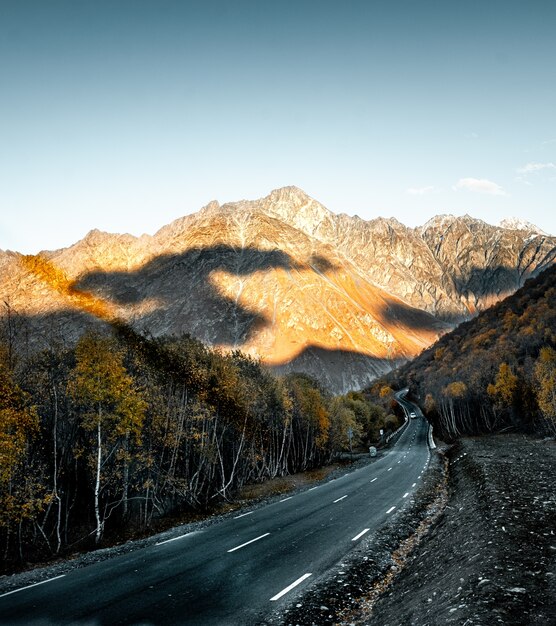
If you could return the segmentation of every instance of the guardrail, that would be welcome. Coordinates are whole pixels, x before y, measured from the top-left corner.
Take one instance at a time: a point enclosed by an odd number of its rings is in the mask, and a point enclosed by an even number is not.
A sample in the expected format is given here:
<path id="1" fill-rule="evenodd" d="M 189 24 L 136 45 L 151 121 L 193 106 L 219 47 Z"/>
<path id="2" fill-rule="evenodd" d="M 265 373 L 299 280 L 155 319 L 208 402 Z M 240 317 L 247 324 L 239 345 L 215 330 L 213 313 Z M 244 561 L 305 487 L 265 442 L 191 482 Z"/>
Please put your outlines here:
<path id="1" fill-rule="evenodd" d="M 430 449 L 435 449 L 436 445 L 433 438 L 433 425 L 429 423 L 428 440 L 428 444 Z"/>
<path id="2" fill-rule="evenodd" d="M 387 436 L 385 441 L 387 443 L 395 436 L 399 433 L 408 425 L 409 421 L 407 414 L 406 413 L 404 423 L 395 431 Z"/>
<path id="3" fill-rule="evenodd" d="M 405 420 L 403 424 L 395 431 L 387 436 L 384 443 L 389 443 L 389 441 L 404 429 L 408 425 L 409 421 L 409 412 L 408 410 L 401 400 L 408 394 L 409 388 L 406 388 L 396 393 L 394 396 L 399 405 L 402 407 L 405 416 Z"/>

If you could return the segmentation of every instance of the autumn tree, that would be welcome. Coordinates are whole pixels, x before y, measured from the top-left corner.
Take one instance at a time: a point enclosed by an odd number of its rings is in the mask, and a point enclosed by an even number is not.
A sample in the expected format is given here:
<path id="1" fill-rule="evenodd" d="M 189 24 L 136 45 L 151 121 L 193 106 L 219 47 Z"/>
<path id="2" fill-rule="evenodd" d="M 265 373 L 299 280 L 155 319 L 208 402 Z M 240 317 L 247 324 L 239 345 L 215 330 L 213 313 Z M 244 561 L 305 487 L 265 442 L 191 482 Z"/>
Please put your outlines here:
<path id="1" fill-rule="evenodd" d="M 329 436 L 330 420 L 329 413 L 322 393 L 315 381 L 305 374 L 291 374 L 286 380 L 292 404 L 292 429 L 290 451 L 290 463 L 293 471 L 303 470 L 316 463 L 324 457 Z"/>
<path id="2" fill-rule="evenodd" d="M 465 383 L 461 381 L 455 381 L 448 384 L 443 390 L 443 398 L 440 407 L 441 422 L 444 429 L 451 438 L 461 434 L 461 406 L 467 393 L 467 387 Z"/>
<path id="3" fill-rule="evenodd" d="M 329 435 L 330 445 L 334 451 L 339 451 L 349 449 L 352 445 L 353 438 L 359 439 L 361 435 L 361 428 L 356 419 L 356 415 L 345 398 L 339 397 L 333 398 L 329 406 L 330 426 Z"/>
<path id="4" fill-rule="evenodd" d="M 490 383 L 487 387 L 487 393 L 493 403 L 495 415 L 501 420 L 504 416 L 509 417 L 512 422 L 515 421 L 516 406 L 516 399 L 519 383 L 518 377 L 513 372 L 510 366 L 503 361 L 499 366 L 494 383 Z"/>
<path id="5" fill-rule="evenodd" d="M 126 370 L 123 363 L 123 353 L 112 338 L 90 333 L 82 337 L 76 348 L 76 365 L 69 382 L 70 393 L 81 410 L 82 429 L 95 435 L 94 453 L 91 460 L 94 468 L 94 509 L 96 522 L 95 537 L 96 542 L 100 542 L 106 517 L 110 514 L 116 504 L 127 504 L 130 455 L 129 449 L 130 443 L 140 441 L 142 426 L 146 405 L 133 380 Z M 101 511 L 101 496 L 105 486 L 104 481 L 108 484 L 114 480 L 114 474 L 109 476 L 109 466 L 119 465 L 122 483 L 120 500 L 115 502 L 105 502 Z"/>
<path id="6" fill-rule="evenodd" d="M 556 350 L 550 347 L 542 347 L 539 357 L 534 367 L 534 376 L 537 384 L 536 391 L 536 396 L 539 407 L 546 421 L 547 426 L 552 433 L 556 435 Z"/>
<path id="7" fill-rule="evenodd" d="M 379 393 L 379 397 L 382 398 L 388 397 L 392 395 L 393 391 L 391 387 L 387 385 L 385 385 L 380 388 Z"/>
<path id="8" fill-rule="evenodd" d="M 9 548 L 10 531 L 16 525 L 19 529 L 19 551 L 22 558 L 21 529 L 25 520 L 34 520 L 47 503 L 48 499 L 41 481 L 41 476 L 36 473 L 31 452 L 31 446 L 39 431 L 39 422 L 36 409 L 30 402 L 29 396 L 15 382 L 8 363 L 9 355 L 5 347 L 1 345 L 0 350 L 0 526 L 5 532 L 5 556 Z"/>
<path id="9" fill-rule="evenodd" d="M 512 371 L 510 367 L 507 363 L 501 363 L 494 383 L 488 385 L 487 390 L 488 394 L 492 397 L 495 403 L 499 408 L 504 409 L 512 407 L 514 403 L 518 385 L 518 378 Z"/>

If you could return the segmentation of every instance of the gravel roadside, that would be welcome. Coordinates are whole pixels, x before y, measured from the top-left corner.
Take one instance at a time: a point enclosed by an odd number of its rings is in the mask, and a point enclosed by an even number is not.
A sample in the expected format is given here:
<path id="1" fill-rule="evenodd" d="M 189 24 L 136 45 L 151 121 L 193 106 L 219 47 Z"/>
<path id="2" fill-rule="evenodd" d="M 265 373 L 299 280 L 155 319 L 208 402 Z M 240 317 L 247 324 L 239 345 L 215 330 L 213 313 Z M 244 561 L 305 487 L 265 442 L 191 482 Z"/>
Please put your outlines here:
<path id="1" fill-rule="evenodd" d="M 452 623 L 463 626 L 524 625 L 556 626 L 556 441 L 511 434 L 463 439 L 451 448 L 439 451 L 414 499 L 374 536 L 358 547 L 325 579 L 314 585 L 295 605 L 265 623 L 290 626 L 301 625 L 438 626 Z"/>
<path id="2" fill-rule="evenodd" d="M 302 596 L 297 599 L 295 604 L 273 614 L 261 624 L 267 625 L 302 626 L 326 626 L 362 623 L 365 616 L 369 615 L 374 604 L 402 569 L 409 554 L 442 512 L 447 499 L 447 460 L 442 450 L 432 454 L 428 468 L 412 499 L 391 516 L 379 530 L 368 538 L 363 540 L 337 565 L 322 577 Z"/>
<path id="3" fill-rule="evenodd" d="M 409 560 L 407 566 L 375 607 L 371 617 L 361 623 L 384 626 L 459 624 L 469 626 L 502 624 L 520 626 L 530 625 L 547 626 L 556 624 L 556 441 L 511 434 L 464 439 L 450 451 L 450 500 L 441 518 Z"/>

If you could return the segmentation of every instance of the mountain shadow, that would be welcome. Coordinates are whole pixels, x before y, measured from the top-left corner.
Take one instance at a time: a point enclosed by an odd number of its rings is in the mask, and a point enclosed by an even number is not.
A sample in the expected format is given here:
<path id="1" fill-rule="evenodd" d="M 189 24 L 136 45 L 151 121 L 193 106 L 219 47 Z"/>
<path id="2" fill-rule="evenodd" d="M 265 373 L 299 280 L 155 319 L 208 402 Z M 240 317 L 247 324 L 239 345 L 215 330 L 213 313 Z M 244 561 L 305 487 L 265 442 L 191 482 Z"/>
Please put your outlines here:
<path id="1" fill-rule="evenodd" d="M 381 359 L 353 351 L 337 349 L 331 349 L 312 345 L 307 347 L 289 362 L 279 365 L 272 366 L 271 370 L 278 374 L 287 374 L 293 372 L 300 372 L 308 374 L 318 380 L 333 394 L 344 394 L 352 390 L 365 388 L 374 379 L 390 371 L 402 362 L 402 360 Z"/>
<path id="2" fill-rule="evenodd" d="M 183 253 L 158 256 L 136 270 L 107 272 L 99 271 L 86 273 L 73 285 L 76 290 L 93 293 L 97 297 L 119 306 L 134 306 L 137 315 L 131 322 L 137 329 L 155 335 L 188 333 L 211 345 L 215 344 L 239 346 L 248 341 L 256 332 L 270 322 L 258 312 L 250 309 L 239 302 L 243 286 L 243 278 L 253 274 L 279 268 L 289 270 L 301 267 L 287 254 L 278 250 L 267 251 L 254 248 L 237 248 L 227 245 L 217 245 L 211 247 L 190 249 Z M 236 298 L 229 297 L 220 291 L 211 280 L 211 275 L 216 272 L 223 272 L 237 278 L 237 283 L 231 285 Z"/>
<path id="3" fill-rule="evenodd" d="M 553 264 L 556 259 L 556 248 L 547 255 L 534 268 L 530 263 L 523 266 L 509 267 L 501 265 L 496 265 L 483 267 L 479 266 L 473 266 L 460 273 L 452 276 L 451 283 L 456 294 L 461 300 L 466 302 L 472 316 L 477 311 L 484 310 L 496 302 L 514 293 L 523 286 L 527 280 L 538 275 Z M 463 321 L 466 317 L 453 316 L 453 321 Z M 450 316 L 443 316 L 447 320 Z"/>
<path id="4" fill-rule="evenodd" d="M 452 329 L 454 325 L 424 310 L 419 309 L 399 300 L 392 299 L 385 306 L 381 307 L 381 316 L 384 321 L 394 324 L 402 324 L 406 327 L 415 332 L 431 332 L 435 330 L 442 332 Z"/>

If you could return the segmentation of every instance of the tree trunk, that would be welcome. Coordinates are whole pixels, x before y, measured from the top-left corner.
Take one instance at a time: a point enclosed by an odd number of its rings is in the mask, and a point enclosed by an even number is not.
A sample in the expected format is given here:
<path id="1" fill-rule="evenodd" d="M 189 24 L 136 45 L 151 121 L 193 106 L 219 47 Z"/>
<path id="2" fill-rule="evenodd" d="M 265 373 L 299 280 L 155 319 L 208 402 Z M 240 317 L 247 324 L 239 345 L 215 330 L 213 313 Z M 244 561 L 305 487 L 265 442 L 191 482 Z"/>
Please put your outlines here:
<path id="1" fill-rule="evenodd" d="M 126 520 L 128 513 L 129 481 L 129 431 L 126 432 L 124 446 L 125 454 L 124 458 L 123 477 L 123 516 Z"/>
<path id="2" fill-rule="evenodd" d="M 58 471 L 58 462 L 57 457 L 58 453 L 57 446 L 58 405 L 58 400 L 55 382 L 53 380 L 54 410 L 53 447 L 54 462 L 53 467 L 53 494 L 57 504 L 56 536 L 56 554 L 59 553 L 61 545 L 61 523 L 62 501 L 58 493 L 57 475 Z"/>
<path id="3" fill-rule="evenodd" d="M 101 463 L 102 459 L 101 421 L 101 411 L 99 411 L 97 426 L 97 459 L 96 476 L 94 496 L 94 502 L 96 522 L 97 526 L 96 525 L 95 541 L 98 545 L 100 541 L 102 533 L 102 524 L 100 516 L 99 498 L 100 494 Z"/>

